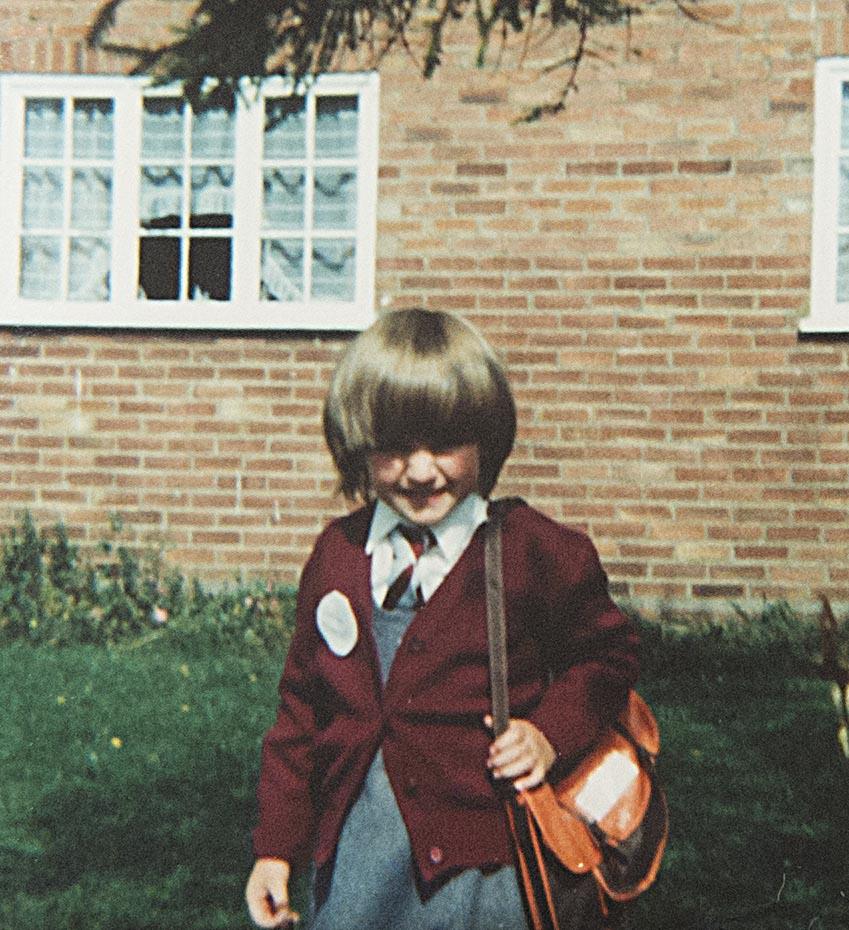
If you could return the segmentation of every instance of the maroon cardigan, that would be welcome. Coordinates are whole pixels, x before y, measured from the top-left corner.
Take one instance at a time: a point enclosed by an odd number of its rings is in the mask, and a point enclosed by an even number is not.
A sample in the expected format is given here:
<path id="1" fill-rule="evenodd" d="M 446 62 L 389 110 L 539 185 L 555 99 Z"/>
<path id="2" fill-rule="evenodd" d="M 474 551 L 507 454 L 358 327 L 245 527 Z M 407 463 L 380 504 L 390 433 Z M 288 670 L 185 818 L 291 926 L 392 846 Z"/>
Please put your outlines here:
<path id="1" fill-rule="evenodd" d="M 333 522 L 320 536 L 303 573 L 298 598 L 296 627 L 279 688 L 280 704 L 276 722 L 264 737 L 258 794 L 259 821 L 254 833 L 254 854 L 302 863 L 311 855 L 318 866 L 327 862 L 377 749 L 382 746 L 386 770 L 409 834 L 414 859 L 425 886 L 464 868 L 503 864 L 512 860 L 502 807 L 487 773 L 486 762 L 491 735 L 481 722 L 490 705 L 482 527 L 477 531 L 462 557 L 407 629 L 383 690 L 371 624 L 370 563 L 364 549 L 373 510 L 370 506 Z M 596 550 L 586 536 L 549 519 L 523 503 L 508 511 L 504 521 L 503 558 L 508 635 L 510 708 L 512 717 L 526 717 L 538 726 L 564 761 L 579 755 L 619 712 L 637 675 L 637 637 L 631 624 L 611 601 Z M 359 635 L 354 649 L 343 658 L 332 653 L 316 627 L 316 607 L 323 596 L 334 589 L 346 594 L 356 616 Z"/>

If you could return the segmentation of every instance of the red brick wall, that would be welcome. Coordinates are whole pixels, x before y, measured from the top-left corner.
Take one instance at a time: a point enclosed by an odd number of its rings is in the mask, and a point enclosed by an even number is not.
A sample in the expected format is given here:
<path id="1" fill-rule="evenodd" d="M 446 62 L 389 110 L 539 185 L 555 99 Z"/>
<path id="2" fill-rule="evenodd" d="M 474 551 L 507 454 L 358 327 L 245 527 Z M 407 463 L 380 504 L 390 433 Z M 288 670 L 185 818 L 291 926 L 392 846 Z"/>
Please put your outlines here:
<path id="1" fill-rule="evenodd" d="M 498 491 L 522 494 L 545 511 L 591 532 L 618 594 L 645 604 L 682 602 L 701 607 L 779 597 L 806 603 L 819 591 L 849 600 L 849 342 L 798 339 L 798 319 L 807 314 L 811 208 L 812 76 L 817 55 L 849 53 L 843 4 L 743 1 L 701 7 L 713 24 L 696 24 L 669 7 L 635 19 L 627 51 L 622 30 L 607 30 L 608 60 L 586 62 L 564 114 L 532 124 L 516 123 L 518 114 L 556 92 L 558 77 L 536 82 L 531 63 L 516 71 L 509 53 L 500 71 L 471 69 L 472 42 L 458 29 L 444 67 L 430 83 L 419 79 L 402 53 L 382 68 L 377 290 L 381 305 L 451 307 L 475 322 L 505 355 L 520 405 L 521 434 Z M 116 510 L 140 539 L 164 540 L 185 570 L 213 579 L 244 572 L 294 579 L 313 535 L 327 517 L 342 510 L 319 432 L 320 399 L 340 340 L 284 335 L 268 339 L 23 333 L 9 330 L 0 336 L 0 513 L 8 522 L 25 507 L 43 521 L 62 519 L 84 539 L 98 540 Z M 82 49 L 80 10 L 98 3 L 30 3 L 0 6 L 0 67 L 6 70 L 115 70 L 116 62 Z M 150 0 L 129 4 L 121 28 L 132 30 L 179 5 Z"/>
<path id="2" fill-rule="evenodd" d="M 0 340 L 0 503 L 6 520 L 28 508 L 40 523 L 51 524 L 61 519 L 79 539 L 95 543 L 107 534 L 111 514 L 120 513 L 130 539 L 166 545 L 171 558 L 193 575 L 233 578 L 238 571 L 293 580 L 318 526 L 338 509 L 319 424 L 320 400 L 336 352 L 313 339 L 160 338 L 143 336 L 22 336 L 6 333 Z"/>

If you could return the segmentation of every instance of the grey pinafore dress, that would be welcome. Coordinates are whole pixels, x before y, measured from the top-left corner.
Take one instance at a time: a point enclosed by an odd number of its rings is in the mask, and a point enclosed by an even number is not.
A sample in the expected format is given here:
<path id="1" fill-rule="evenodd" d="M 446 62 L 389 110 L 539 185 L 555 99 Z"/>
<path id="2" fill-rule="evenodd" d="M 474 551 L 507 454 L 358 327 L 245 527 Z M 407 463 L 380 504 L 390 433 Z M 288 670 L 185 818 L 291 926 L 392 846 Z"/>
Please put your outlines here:
<path id="1" fill-rule="evenodd" d="M 325 899 L 316 910 L 316 890 L 314 881 L 310 903 L 309 930 L 528 930 L 513 867 L 506 866 L 486 875 L 472 868 L 455 876 L 423 903 L 416 889 L 409 839 L 384 767 L 382 752 L 377 752 L 360 793 L 343 826 Z M 384 684 L 404 633 L 415 615 L 415 607 L 399 606 L 390 611 L 374 605 L 373 626 Z"/>

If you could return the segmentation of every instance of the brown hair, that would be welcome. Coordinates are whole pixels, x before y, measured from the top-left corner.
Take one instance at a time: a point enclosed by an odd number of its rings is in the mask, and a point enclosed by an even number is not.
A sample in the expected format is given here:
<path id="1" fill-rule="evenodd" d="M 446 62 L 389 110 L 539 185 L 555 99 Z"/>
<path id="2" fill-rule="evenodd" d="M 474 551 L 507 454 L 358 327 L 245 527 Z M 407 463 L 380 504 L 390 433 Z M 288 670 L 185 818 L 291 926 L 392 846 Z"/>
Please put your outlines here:
<path id="1" fill-rule="evenodd" d="M 370 451 L 404 451 L 420 443 L 436 451 L 468 443 L 477 443 L 480 451 L 480 493 L 489 495 L 515 440 L 516 409 L 506 374 L 491 348 L 471 326 L 449 313 L 415 308 L 388 313 L 354 339 L 343 354 L 334 374 L 324 408 L 324 434 L 340 477 L 340 490 L 350 499 L 371 499 L 367 460 Z"/>

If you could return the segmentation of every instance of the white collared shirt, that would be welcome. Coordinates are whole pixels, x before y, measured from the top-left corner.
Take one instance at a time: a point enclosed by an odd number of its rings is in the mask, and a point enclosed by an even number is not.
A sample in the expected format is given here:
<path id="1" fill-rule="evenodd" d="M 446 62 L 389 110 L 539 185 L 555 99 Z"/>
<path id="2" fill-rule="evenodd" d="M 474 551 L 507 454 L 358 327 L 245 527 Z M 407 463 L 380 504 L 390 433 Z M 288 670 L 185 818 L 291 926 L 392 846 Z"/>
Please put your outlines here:
<path id="1" fill-rule="evenodd" d="M 423 600 L 427 601 L 457 562 L 468 545 L 477 529 L 487 518 L 487 501 L 476 493 L 471 493 L 455 506 L 443 520 L 430 527 L 436 541 L 420 557 L 413 572 L 411 587 L 420 589 Z M 377 500 L 365 549 L 367 555 L 371 555 L 371 585 L 375 603 L 382 604 L 393 577 L 401 569 L 392 570 L 397 557 L 400 566 L 413 563 L 414 558 L 411 548 L 400 533 L 393 532 L 400 522 L 408 522 L 382 500 Z"/>

